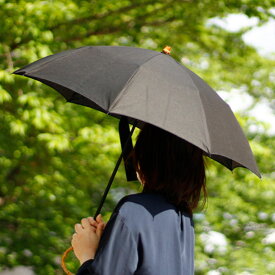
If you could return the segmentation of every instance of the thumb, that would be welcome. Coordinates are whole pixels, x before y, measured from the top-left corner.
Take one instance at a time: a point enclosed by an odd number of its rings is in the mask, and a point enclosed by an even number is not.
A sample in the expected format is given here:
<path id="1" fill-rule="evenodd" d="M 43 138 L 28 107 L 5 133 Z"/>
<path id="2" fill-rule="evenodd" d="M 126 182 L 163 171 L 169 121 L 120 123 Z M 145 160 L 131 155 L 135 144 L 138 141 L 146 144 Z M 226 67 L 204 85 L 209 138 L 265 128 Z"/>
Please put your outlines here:
<path id="1" fill-rule="evenodd" d="M 99 223 L 96 229 L 96 235 L 100 238 L 102 236 L 104 229 L 104 223 Z"/>

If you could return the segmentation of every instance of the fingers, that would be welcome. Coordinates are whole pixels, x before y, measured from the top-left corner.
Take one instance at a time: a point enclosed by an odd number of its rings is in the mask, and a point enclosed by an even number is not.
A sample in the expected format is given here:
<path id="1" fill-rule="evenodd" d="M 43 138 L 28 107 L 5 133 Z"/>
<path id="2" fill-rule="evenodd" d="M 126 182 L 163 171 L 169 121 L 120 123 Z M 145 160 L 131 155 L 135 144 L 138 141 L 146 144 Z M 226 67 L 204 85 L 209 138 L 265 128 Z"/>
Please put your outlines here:
<path id="1" fill-rule="evenodd" d="M 102 220 L 102 216 L 100 213 L 98 216 L 98 219 L 101 221 L 99 222 L 103 224 L 103 230 L 104 230 L 106 226 L 106 222 L 104 222 L 103 218 Z"/>
<path id="2" fill-rule="evenodd" d="M 87 218 L 83 218 L 81 221 L 81 224 L 77 223 L 79 224 L 75 224 L 75 231 L 78 233 L 83 229 L 91 228 L 89 227 L 91 226 L 90 223 Z"/>
<path id="3" fill-rule="evenodd" d="M 96 235 L 100 238 L 102 235 L 104 230 L 105 224 L 103 223 L 99 223 L 96 229 Z"/>
<path id="4" fill-rule="evenodd" d="M 85 228 L 89 228 L 90 227 L 90 223 L 88 219 L 87 218 L 83 218 L 81 221 L 82 226 L 85 230 Z"/>
<path id="5" fill-rule="evenodd" d="M 98 224 L 92 217 L 88 217 L 88 220 L 90 224 L 91 228 L 93 232 L 96 232 L 96 227 L 97 229 Z"/>
<path id="6" fill-rule="evenodd" d="M 100 214 L 96 217 L 96 221 L 99 223 L 104 223 L 103 218 L 102 220 L 102 215 Z"/>
<path id="7" fill-rule="evenodd" d="M 102 218 L 102 215 L 100 214 L 96 217 L 96 221 L 93 217 L 88 217 L 88 220 L 92 226 L 97 227 L 97 226 L 99 223 L 103 223 L 105 226 L 106 224 Z"/>
<path id="8" fill-rule="evenodd" d="M 82 225 L 78 223 L 79 224 L 75 224 L 75 231 L 76 233 L 80 233 L 83 229 Z"/>
<path id="9" fill-rule="evenodd" d="M 95 218 L 89 217 L 88 216 L 88 220 L 90 224 L 91 225 L 95 227 L 97 226 L 97 222 L 93 219 Z"/>
<path id="10" fill-rule="evenodd" d="M 78 233 L 82 232 L 83 229 L 92 229 L 93 232 L 97 232 L 96 231 L 99 225 L 100 226 L 98 232 L 101 232 L 98 234 L 102 234 L 101 231 L 103 231 L 106 225 L 107 224 L 103 221 L 102 216 L 100 213 L 96 218 L 96 220 L 93 218 L 92 217 L 84 218 L 81 220 L 81 225 L 80 223 L 76 224 L 75 225 L 75 232 Z"/>
<path id="11" fill-rule="evenodd" d="M 96 218 L 96 219 L 98 223 L 102 223 L 103 225 L 103 230 L 105 228 L 106 224 L 102 218 L 102 216 L 100 213 Z"/>

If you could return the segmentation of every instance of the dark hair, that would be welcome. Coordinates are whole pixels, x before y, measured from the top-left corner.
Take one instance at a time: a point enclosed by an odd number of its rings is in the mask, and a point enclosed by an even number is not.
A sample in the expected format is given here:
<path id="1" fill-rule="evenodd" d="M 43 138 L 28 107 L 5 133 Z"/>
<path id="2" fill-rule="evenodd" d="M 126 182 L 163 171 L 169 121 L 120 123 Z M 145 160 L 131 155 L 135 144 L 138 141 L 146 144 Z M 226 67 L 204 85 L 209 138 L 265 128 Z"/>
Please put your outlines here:
<path id="1" fill-rule="evenodd" d="M 135 168 L 144 184 L 143 192 L 155 192 L 164 194 L 167 199 L 181 210 L 190 212 L 197 207 L 200 199 L 201 189 L 204 196 L 203 205 L 206 203 L 206 197 L 205 168 L 202 150 L 188 142 L 155 126 L 149 124 L 145 124 L 138 136 L 133 152 L 133 157 Z"/>

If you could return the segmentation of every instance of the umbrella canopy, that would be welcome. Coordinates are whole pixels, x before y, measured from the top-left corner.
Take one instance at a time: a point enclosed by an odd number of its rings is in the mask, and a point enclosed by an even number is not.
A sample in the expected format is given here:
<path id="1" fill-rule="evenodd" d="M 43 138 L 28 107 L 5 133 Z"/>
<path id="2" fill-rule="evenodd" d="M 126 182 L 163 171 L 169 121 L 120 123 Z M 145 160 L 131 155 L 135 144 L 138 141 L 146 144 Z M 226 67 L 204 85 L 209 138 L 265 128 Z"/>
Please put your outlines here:
<path id="1" fill-rule="evenodd" d="M 152 124 L 169 132 L 195 145 L 203 150 L 206 155 L 222 164 L 231 170 L 237 167 L 244 167 L 261 177 L 248 142 L 239 124 L 230 108 L 210 86 L 197 75 L 167 54 L 141 48 L 118 46 L 89 46 L 66 51 L 46 57 L 28 65 L 14 72 L 16 74 L 23 75 L 40 81 L 55 89 L 65 97 L 67 101 L 96 109 L 118 118 L 127 117 L 130 123 L 136 121 L 139 128 L 144 122 Z"/>

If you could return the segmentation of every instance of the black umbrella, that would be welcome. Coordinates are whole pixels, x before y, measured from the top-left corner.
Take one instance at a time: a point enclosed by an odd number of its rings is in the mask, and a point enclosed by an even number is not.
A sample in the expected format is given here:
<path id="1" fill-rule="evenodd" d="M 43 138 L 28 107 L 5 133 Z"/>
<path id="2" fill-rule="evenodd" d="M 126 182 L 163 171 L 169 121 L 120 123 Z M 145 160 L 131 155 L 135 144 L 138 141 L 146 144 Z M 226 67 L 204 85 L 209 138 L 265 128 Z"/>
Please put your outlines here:
<path id="1" fill-rule="evenodd" d="M 144 122 L 152 124 L 165 130 L 195 145 L 203 150 L 207 156 L 219 162 L 231 170 L 237 167 L 246 167 L 259 177 L 261 177 L 248 142 L 231 109 L 210 86 L 194 73 L 167 54 L 167 47 L 162 53 L 146 49 L 120 46 L 88 46 L 66 51 L 43 58 L 14 72 L 16 74 L 23 75 L 41 81 L 59 92 L 70 102 L 90 107 L 111 115 L 120 119 L 120 130 L 121 142 L 124 149 L 123 156 L 127 156 L 132 147 L 128 122 L 134 125 L 132 132 L 135 126 L 140 127 Z M 122 156 L 121 157 L 111 178 L 100 206 L 96 214 L 99 213 Z M 126 168 L 128 180 L 135 179 L 135 172 L 131 166 Z"/>

